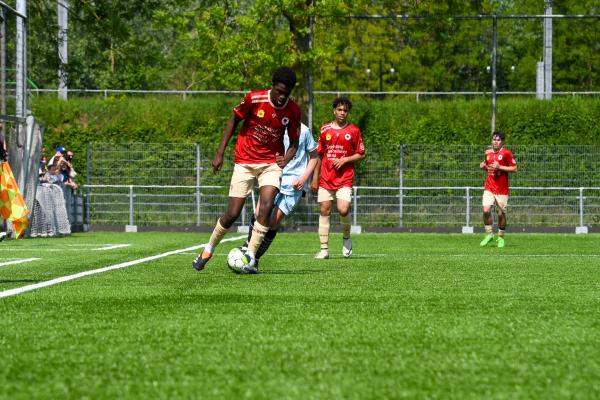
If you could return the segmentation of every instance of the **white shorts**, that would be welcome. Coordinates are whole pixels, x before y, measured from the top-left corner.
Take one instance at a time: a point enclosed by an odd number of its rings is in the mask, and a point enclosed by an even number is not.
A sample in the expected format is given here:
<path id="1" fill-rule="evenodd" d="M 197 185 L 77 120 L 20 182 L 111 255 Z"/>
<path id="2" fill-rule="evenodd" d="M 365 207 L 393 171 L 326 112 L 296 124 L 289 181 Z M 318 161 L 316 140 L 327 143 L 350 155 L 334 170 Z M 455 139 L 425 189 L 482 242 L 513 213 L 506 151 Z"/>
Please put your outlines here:
<path id="1" fill-rule="evenodd" d="M 282 170 L 277 164 L 273 163 L 274 164 L 235 164 L 231 179 L 229 194 L 229 197 L 246 198 L 250 193 L 254 185 L 255 179 L 258 179 L 259 187 L 265 186 L 266 185 L 273 186 L 279 189 L 280 185 L 280 181 L 282 174 Z"/>
<path id="2" fill-rule="evenodd" d="M 344 200 L 351 203 L 352 197 L 352 187 L 343 187 L 336 190 L 331 190 L 319 187 L 318 192 L 318 199 L 317 199 L 319 203 L 327 201 L 332 201 L 336 199 Z"/>

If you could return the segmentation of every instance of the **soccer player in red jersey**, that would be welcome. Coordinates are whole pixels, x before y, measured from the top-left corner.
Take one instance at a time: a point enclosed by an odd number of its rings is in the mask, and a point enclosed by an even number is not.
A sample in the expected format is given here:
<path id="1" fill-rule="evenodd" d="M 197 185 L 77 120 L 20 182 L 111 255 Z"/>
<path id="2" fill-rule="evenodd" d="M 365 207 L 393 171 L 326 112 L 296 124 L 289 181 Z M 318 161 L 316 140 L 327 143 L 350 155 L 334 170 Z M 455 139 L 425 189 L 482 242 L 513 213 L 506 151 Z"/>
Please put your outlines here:
<path id="1" fill-rule="evenodd" d="M 279 190 L 283 166 L 294 157 L 298 145 L 301 112 L 299 107 L 289 96 L 296 83 L 296 75 L 292 69 L 284 67 L 275 71 L 272 77 L 272 87 L 268 90 L 251 91 L 233 110 L 233 114 L 226 126 L 212 165 L 215 173 L 221 169 L 225 150 L 239 123 L 244 121 L 239 133 L 235 147 L 235 165 L 231 180 L 227 210 L 219 218 L 210 238 L 209 243 L 193 262 L 193 268 L 200 271 L 204 268 L 227 231 L 240 215 L 247 196 L 250 194 L 256 178 L 259 185 L 259 203 L 251 241 L 245 256 L 248 269 L 240 272 L 257 273 L 258 269 L 254 265 L 254 256 L 268 230 L 270 212 L 273 208 L 274 199 Z M 286 129 L 291 144 L 284 155 L 284 135 Z"/>
<path id="2" fill-rule="evenodd" d="M 352 242 L 350 236 L 351 227 L 349 214 L 352 196 L 352 189 L 355 172 L 355 162 L 365 158 L 365 149 L 359 127 L 348 122 L 347 117 L 353 105 L 347 97 L 338 97 L 333 102 L 333 112 L 335 119 L 321 127 L 318 142 L 317 152 L 319 156 L 311 185 L 311 190 L 318 193 L 318 200 L 320 207 L 319 227 L 320 251 L 316 254 L 315 259 L 324 259 L 329 258 L 329 240 L 330 218 L 333 199 L 336 199 L 336 205 L 341 219 L 343 238 L 343 246 L 342 253 L 344 257 L 350 257 L 352 253 Z"/>
<path id="3" fill-rule="evenodd" d="M 491 211 L 493 205 L 496 205 L 498 216 L 498 228 L 497 247 L 501 248 L 505 246 L 504 237 L 507 219 L 506 218 L 506 209 L 508 201 L 509 191 L 509 173 L 517 172 L 517 163 L 511 151 L 503 147 L 505 137 L 503 132 L 495 131 L 492 135 L 491 148 L 485 151 L 485 159 L 480 164 L 480 168 L 487 171 L 487 177 L 485 183 L 482 203 L 483 207 L 483 217 L 486 235 L 479 245 L 484 246 L 488 245 L 494 239 L 493 230 L 493 219 Z"/>

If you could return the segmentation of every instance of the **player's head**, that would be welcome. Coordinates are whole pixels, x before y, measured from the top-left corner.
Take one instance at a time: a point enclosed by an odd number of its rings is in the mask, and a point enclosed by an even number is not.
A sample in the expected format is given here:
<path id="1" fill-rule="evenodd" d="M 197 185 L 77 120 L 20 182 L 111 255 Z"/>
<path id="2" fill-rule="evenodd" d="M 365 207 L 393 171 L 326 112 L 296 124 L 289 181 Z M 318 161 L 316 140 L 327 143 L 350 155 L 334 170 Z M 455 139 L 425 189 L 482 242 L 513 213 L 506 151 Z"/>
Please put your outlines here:
<path id="1" fill-rule="evenodd" d="M 291 69 L 286 67 L 281 67 L 274 72 L 272 78 L 271 101 L 279 107 L 284 106 L 297 82 L 295 72 Z"/>
<path id="2" fill-rule="evenodd" d="M 352 107 L 352 103 L 347 97 L 341 96 L 334 99 L 332 104 L 334 111 L 339 105 L 343 105 L 347 107 L 346 108 L 348 112 L 350 111 Z"/>
<path id="3" fill-rule="evenodd" d="M 494 131 L 492 134 L 492 147 L 495 151 L 501 148 L 503 143 L 504 143 L 505 136 L 503 132 L 499 131 Z"/>

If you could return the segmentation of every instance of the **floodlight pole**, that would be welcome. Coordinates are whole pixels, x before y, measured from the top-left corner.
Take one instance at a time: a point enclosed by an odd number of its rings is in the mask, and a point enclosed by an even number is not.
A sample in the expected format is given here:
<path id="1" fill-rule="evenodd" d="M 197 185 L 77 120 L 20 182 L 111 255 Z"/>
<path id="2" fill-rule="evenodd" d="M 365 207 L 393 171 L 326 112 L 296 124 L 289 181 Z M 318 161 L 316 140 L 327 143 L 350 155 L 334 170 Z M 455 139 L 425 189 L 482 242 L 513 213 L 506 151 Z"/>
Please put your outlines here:
<path id="1" fill-rule="evenodd" d="M 552 97 L 552 35 L 553 23 L 552 18 L 543 18 L 544 36 L 544 90 L 545 94 L 544 98 L 549 101 Z M 547 16 L 552 16 L 552 0 L 545 0 L 546 5 L 545 14 Z"/>
<path id="2" fill-rule="evenodd" d="M 496 130 L 496 93 L 497 89 L 496 74 L 497 47 L 497 16 L 493 14 L 492 21 L 492 61 L 491 65 L 492 73 L 492 105 L 491 128 L 491 134 Z"/>
<path id="3" fill-rule="evenodd" d="M 313 123 L 314 117 L 313 113 L 314 101 L 314 85 L 312 67 L 312 62 L 308 69 L 308 105 L 307 109 L 308 113 L 308 126 L 312 133 L 313 130 Z M 314 44 L 314 17 L 312 14 L 309 18 L 309 44 L 308 42 L 309 51 L 312 52 Z"/>
<path id="4" fill-rule="evenodd" d="M 16 72 L 16 94 L 16 117 L 21 118 L 26 118 L 26 93 L 25 80 L 27 75 L 26 60 L 26 54 L 25 47 L 27 42 L 26 33 L 26 26 L 25 22 L 27 6 L 26 5 L 26 0 L 16 0 L 16 9 L 17 13 L 16 18 Z"/>
<path id="5" fill-rule="evenodd" d="M 69 4 L 68 0 L 58 0 L 57 3 L 58 29 L 58 54 L 60 63 L 58 73 L 59 82 L 58 87 L 58 97 L 63 100 L 66 100 L 68 96 L 67 79 L 68 51 L 68 14 Z"/>

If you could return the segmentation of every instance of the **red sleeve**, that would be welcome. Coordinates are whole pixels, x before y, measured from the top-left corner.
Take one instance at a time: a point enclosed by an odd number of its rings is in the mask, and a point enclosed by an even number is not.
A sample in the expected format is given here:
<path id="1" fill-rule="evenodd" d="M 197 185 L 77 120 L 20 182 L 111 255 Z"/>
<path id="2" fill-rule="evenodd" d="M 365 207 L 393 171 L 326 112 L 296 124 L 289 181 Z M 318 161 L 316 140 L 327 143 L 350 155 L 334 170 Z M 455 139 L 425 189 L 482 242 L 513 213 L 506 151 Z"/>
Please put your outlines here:
<path id="1" fill-rule="evenodd" d="M 246 119 L 251 113 L 252 102 L 251 101 L 251 93 L 247 93 L 240 103 L 236 106 L 233 109 L 233 113 L 237 115 L 240 119 Z"/>
<path id="2" fill-rule="evenodd" d="M 357 126 L 357 141 L 355 151 L 355 153 L 362 154 L 360 155 L 365 154 L 365 149 L 361 134 L 360 130 Z"/>
<path id="3" fill-rule="evenodd" d="M 290 125 L 288 128 L 288 136 L 290 140 L 291 141 L 295 141 L 299 140 L 300 135 L 301 117 L 299 110 L 298 110 L 290 121 Z"/>

